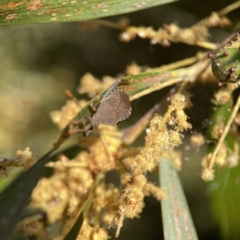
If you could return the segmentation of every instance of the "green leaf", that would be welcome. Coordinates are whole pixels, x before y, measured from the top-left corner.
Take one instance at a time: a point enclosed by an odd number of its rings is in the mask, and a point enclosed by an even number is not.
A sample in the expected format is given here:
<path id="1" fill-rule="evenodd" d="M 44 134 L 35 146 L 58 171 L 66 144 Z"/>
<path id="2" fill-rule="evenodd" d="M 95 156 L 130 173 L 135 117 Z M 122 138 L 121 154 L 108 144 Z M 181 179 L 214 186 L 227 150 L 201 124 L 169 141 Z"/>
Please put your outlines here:
<path id="1" fill-rule="evenodd" d="M 6 240 L 10 238 L 12 228 L 17 224 L 21 217 L 22 210 L 26 205 L 30 197 L 33 190 L 37 184 L 44 172 L 45 165 L 49 160 L 49 158 L 53 151 L 49 151 L 48 153 L 44 155 L 41 159 L 26 172 L 17 177 L 12 184 L 3 191 L 1 195 L 0 206 L 1 206 L 0 211 L 0 226 L 1 238 Z"/>
<path id="2" fill-rule="evenodd" d="M 176 240 L 181 239 L 188 240 L 194 240 L 198 239 L 192 220 L 188 207 L 186 199 L 183 191 L 182 186 L 177 173 L 173 165 L 171 157 L 168 159 L 161 159 L 159 165 L 160 181 L 160 185 L 162 189 L 166 192 L 167 196 L 165 199 L 161 200 L 162 216 L 163 220 L 164 238 L 166 240 Z"/>
<path id="3" fill-rule="evenodd" d="M 2 0 L 0 6 L 0 25 L 24 24 L 29 23 L 35 23 L 64 22 L 86 20 L 93 19 L 127 13 L 144 9 L 167 3 L 173 2 L 176 0 L 150 0 L 140 1 L 130 0 L 126 1 L 118 0 L 104 0 L 106 1 L 98 0 L 53 0 L 49 1 L 45 0 L 27 0 L 29 1 L 21 0 Z"/>
<path id="4" fill-rule="evenodd" d="M 224 240 L 233 239 L 239 239 L 240 233 L 239 222 L 240 210 L 239 206 L 240 198 L 240 193 L 239 189 L 240 183 L 240 164 L 236 167 L 232 168 L 220 168 L 215 170 L 215 176 L 214 180 L 208 183 L 208 187 L 210 196 L 210 206 L 216 223 Z"/>
<path id="5" fill-rule="evenodd" d="M 22 216 L 22 211 L 28 202 L 33 190 L 37 184 L 40 178 L 44 175 L 51 175 L 51 169 L 45 167 L 46 163 L 52 160 L 52 161 L 57 160 L 56 156 L 59 154 L 56 154 L 50 158 L 50 157 L 54 150 L 51 150 L 38 160 L 39 161 L 28 170 L 28 171 L 21 174 L 3 191 L 0 196 L 0 227 L 1 237 L 4 239 L 8 239 L 11 234 L 12 228 L 21 220 Z M 78 146 L 73 146 L 61 152 L 64 154 L 73 154 L 73 152 L 78 152 L 83 149 Z"/>
<path id="6" fill-rule="evenodd" d="M 3 192 L 6 187 L 7 186 L 12 182 L 13 182 L 16 177 L 22 173 L 22 170 L 18 169 L 14 169 L 8 173 L 11 173 L 7 176 L 9 177 L 3 178 L 1 178 L 0 181 L 0 194 Z"/>
<path id="7" fill-rule="evenodd" d="M 81 210 L 79 215 L 73 226 L 67 235 L 64 239 L 65 240 L 72 240 L 77 239 L 78 236 L 81 229 L 82 225 L 84 221 L 84 216 L 90 205 L 92 201 L 93 197 L 93 193 L 91 193 L 86 202 L 84 205 L 83 209 Z"/>
<path id="8" fill-rule="evenodd" d="M 240 199 L 240 193 L 239 189 L 240 183 L 240 166 L 238 162 L 238 165 L 232 168 L 223 166 L 223 167 L 215 166 L 214 176 L 214 180 L 207 183 L 208 190 L 210 202 L 210 208 L 221 235 L 223 240 L 234 239 L 239 239 L 240 233 L 239 222 L 240 210 L 238 206 Z M 210 139 L 213 127 L 217 125 L 220 120 L 224 127 L 229 119 L 229 118 L 232 113 L 232 105 L 231 102 L 215 107 L 215 110 L 211 118 L 212 125 L 209 129 L 209 133 Z M 235 158 L 240 156 L 240 153 L 235 153 L 235 145 L 240 145 L 237 134 L 233 131 L 229 131 L 228 134 L 224 140 L 224 143 L 227 148 L 227 152 L 228 156 L 226 158 L 229 160 L 234 158 L 233 152 L 235 154 Z M 215 143 L 209 146 L 209 152 L 212 152 L 215 147 Z"/>
<path id="9" fill-rule="evenodd" d="M 96 188 L 99 184 L 102 179 L 103 179 L 105 175 L 103 174 L 99 174 L 96 178 L 95 184 L 94 185 L 87 200 L 84 205 L 80 212 L 78 217 L 73 226 L 69 232 L 64 239 L 65 240 L 73 240 L 77 239 L 83 223 L 84 219 L 84 217 L 90 206 L 91 205 L 94 194 Z"/>
<path id="10" fill-rule="evenodd" d="M 231 114 L 231 111 L 229 111 L 230 108 L 232 111 L 233 106 L 231 101 L 230 101 L 226 103 L 221 105 L 214 106 L 213 111 L 211 117 L 211 123 L 208 128 L 208 138 L 210 139 L 214 139 L 213 132 L 214 134 L 214 128 L 220 124 L 226 125 Z M 215 145 L 215 144 L 216 143 L 212 144 Z"/>

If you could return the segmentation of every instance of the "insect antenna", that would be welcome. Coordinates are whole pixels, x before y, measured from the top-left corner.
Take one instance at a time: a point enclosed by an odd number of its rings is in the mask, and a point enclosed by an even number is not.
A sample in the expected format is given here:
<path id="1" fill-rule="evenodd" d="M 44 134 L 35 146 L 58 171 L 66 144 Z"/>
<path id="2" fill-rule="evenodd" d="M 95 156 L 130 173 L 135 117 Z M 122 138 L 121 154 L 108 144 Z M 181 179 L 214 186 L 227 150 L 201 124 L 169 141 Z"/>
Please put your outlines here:
<path id="1" fill-rule="evenodd" d="M 71 91 L 67 89 L 66 88 L 65 93 L 70 99 L 74 100 L 77 105 L 79 105 L 79 103 L 77 99 L 76 100 L 76 96 L 75 98 L 74 96 L 71 92 Z"/>

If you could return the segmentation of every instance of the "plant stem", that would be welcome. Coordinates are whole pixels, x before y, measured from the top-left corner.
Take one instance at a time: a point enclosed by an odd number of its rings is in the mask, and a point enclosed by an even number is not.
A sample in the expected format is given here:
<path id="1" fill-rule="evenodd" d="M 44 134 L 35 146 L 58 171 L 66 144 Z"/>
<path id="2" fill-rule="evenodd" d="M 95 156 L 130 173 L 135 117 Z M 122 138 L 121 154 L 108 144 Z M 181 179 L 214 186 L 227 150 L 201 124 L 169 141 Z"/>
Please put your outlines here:
<path id="1" fill-rule="evenodd" d="M 214 151 L 212 155 L 211 161 L 209 165 L 209 169 L 212 169 L 216 156 L 218 153 L 221 147 L 224 140 L 230 129 L 231 125 L 234 120 L 240 106 L 240 96 L 239 96 L 237 101 L 234 107 L 231 115 L 221 136 Z"/>

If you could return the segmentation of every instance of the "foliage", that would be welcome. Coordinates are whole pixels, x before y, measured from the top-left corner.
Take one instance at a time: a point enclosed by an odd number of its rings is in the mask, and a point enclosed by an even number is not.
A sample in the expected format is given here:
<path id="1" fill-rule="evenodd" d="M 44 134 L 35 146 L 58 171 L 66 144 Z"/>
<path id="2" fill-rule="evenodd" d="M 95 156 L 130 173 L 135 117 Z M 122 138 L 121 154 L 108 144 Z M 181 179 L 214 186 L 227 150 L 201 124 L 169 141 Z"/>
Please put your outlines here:
<path id="1" fill-rule="evenodd" d="M 113 23 L 105 21 L 95 21 L 95 25 L 102 24 L 115 27 L 121 30 L 120 40 L 127 42 L 133 41 L 136 37 L 150 39 L 151 44 L 159 44 L 165 47 L 178 42 L 214 50 L 212 54 L 200 53 L 193 57 L 153 69 L 132 64 L 127 68 L 124 80 L 116 86 L 116 78 L 106 77 L 101 80 L 88 73 L 82 77 L 78 91 L 82 94 L 88 94 L 92 100 L 78 100 L 68 91 L 70 98 L 62 109 L 51 113 L 51 119 L 61 129 L 61 134 L 51 149 L 41 159 L 33 158 L 28 147 L 24 151 L 18 150 L 14 158 L 2 157 L 0 163 L 2 173 L 8 176 L 10 167 L 24 167 L 26 171 L 16 178 L 3 192 L 1 196 L 0 222 L 1 236 L 5 239 L 15 239 L 36 237 L 42 239 L 109 239 L 108 228 L 116 228 L 115 236 L 118 237 L 124 225 L 124 219 L 140 217 L 145 205 L 144 198 L 151 195 L 162 203 L 162 213 L 165 239 L 198 239 L 176 170 L 180 171 L 182 167 L 182 153 L 176 149 L 182 144 L 185 133 L 192 128 L 184 109 L 193 107 L 189 90 L 190 85 L 197 81 L 213 81 L 218 87 L 213 100 L 215 108 L 211 115 L 211 123 L 208 127 L 208 136 L 204 136 L 199 132 L 195 132 L 190 136 L 191 145 L 197 149 L 210 140 L 218 144 L 208 144 L 209 152 L 202 158 L 202 180 L 207 181 L 216 181 L 224 185 L 224 181 L 216 169 L 237 167 L 239 159 L 239 131 L 238 133 L 240 96 L 235 103 L 232 93 L 240 86 L 239 63 L 239 33 L 234 34 L 219 47 L 209 41 L 209 28 L 230 26 L 230 20 L 225 16 L 231 11 L 238 8 L 239 4 L 235 3 L 187 28 L 182 29 L 173 23 L 155 30 L 151 27 L 140 27 L 132 26 L 125 20 L 121 23 Z M 13 24 L 61 21 L 68 21 L 88 19 L 123 13 L 163 3 L 162 1 L 123 2 L 109 1 L 103 3 L 70 1 L 50 4 L 37 0 L 27 2 L 5 2 L 0 5 L 2 24 Z M 110 113 L 100 107 L 105 101 L 123 91 L 131 101 L 163 89 L 167 89 L 167 94 L 133 125 L 120 131 L 116 126 L 101 125 L 101 115 L 110 118 L 124 101 L 118 105 L 111 102 Z M 215 190 L 211 195 L 214 217 L 221 219 L 218 223 L 225 239 L 238 234 L 237 224 L 238 218 L 226 213 L 230 204 L 225 208 L 225 214 L 221 215 L 214 204 L 225 205 L 220 199 L 219 192 Z M 75 139 L 76 154 L 70 156 L 62 151 L 55 158 L 52 154 L 70 139 Z M 106 183 L 106 175 L 114 170 L 122 187 Z M 159 165 L 160 187 L 148 179 L 147 173 L 155 171 Z M 133 143 L 146 128 L 144 146 L 135 147 Z M 29 216 L 23 215 L 26 205 L 28 210 L 42 209 Z M 166 112 L 160 116 L 159 111 L 163 105 L 167 106 Z M 89 131 L 97 131 L 99 137 L 92 134 L 86 137 Z M 98 109 L 98 121 L 92 121 Z M 75 11 L 80 5 L 84 7 L 79 11 Z M 213 188 L 212 182 L 208 187 Z M 115 95 L 110 95 L 117 90 Z"/>
<path id="2" fill-rule="evenodd" d="M 118 1 L 110 0 L 106 0 L 103 2 L 95 0 L 96 1 L 79 1 L 75 0 L 69 1 L 53 1 L 49 2 L 40 0 L 35 0 L 25 1 L 21 0 L 14 2 L 6 0 L 1 1 L 0 10 L 1 13 L 0 24 L 3 25 L 30 23 L 37 23 L 62 22 L 73 21 L 86 20 L 109 16 L 135 11 L 142 9 L 152 7 L 161 4 L 172 2 L 172 0 L 150 0 L 146 1 L 138 2 L 131 0 L 127 2 Z"/>
<path id="3" fill-rule="evenodd" d="M 164 239 L 177 239 L 181 238 L 188 239 L 198 239 L 191 217 L 185 197 L 176 170 L 173 165 L 171 156 L 170 154 L 169 159 L 162 159 L 159 163 L 159 169 L 160 173 L 161 181 L 160 180 L 161 187 L 167 194 L 168 198 L 163 199 L 161 202 L 163 219 L 164 233 Z"/>

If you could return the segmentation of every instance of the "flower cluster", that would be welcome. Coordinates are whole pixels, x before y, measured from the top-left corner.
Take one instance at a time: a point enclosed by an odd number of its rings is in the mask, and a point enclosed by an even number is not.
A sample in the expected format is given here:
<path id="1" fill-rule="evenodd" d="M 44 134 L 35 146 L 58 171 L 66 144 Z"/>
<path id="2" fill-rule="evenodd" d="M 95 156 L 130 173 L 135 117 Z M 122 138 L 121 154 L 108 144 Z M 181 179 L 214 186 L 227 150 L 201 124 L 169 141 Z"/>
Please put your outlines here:
<path id="1" fill-rule="evenodd" d="M 144 197 L 152 195 L 159 201 L 166 196 L 162 189 L 147 180 L 146 173 L 149 171 L 153 171 L 157 166 L 161 158 L 169 154 L 172 155 L 177 169 L 181 169 L 181 154 L 172 150 L 182 142 L 182 136 L 181 132 L 191 127 L 183 110 L 187 106 L 187 101 L 184 95 L 176 94 L 171 97 L 170 105 L 166 114 L 162 117 L 158 115 L 154 116 L 150 123 L 145 140 L 145 146 L 138 149 L 124 145 L 121 132 L 115 127 L 100 125 L 98 127 L 98 137 L 95 133 L 87 137 L 78 137 L 78 144 L 88 149 L 86 151 L 83 150 L 72 159 L 70 159 L 64 155 L 60 155 L 57 162 L 50 162 L 47 166 L 53 169 L 54 173 L 49 177 L 42 178 L 39 182 L 32 195 L 31 208 L 40 208 L 46 213 L 48 224 L 52 225 L 62 221 L 62 227 L 56 238 L 66 235 L 74 222 L 81 208 L 83 207 L 90 194 L 94 193 L 91 205 L 85 217 L 84 223 L 79 234 L 79 239 L 108 239 L 108 234 L 106 229 L 110 227 L 116 227 L 116 236 L 118 236 L 125 218 L 134 218 L 139 216 L 144 207 Z M 52 113 L 53 119 L 62 129 L 80 108 L 76 103 L 68 101 L 67 105 L 59 112 Z M 40 236 L 49 237 L 49 233 L 44 231 L 43 222 L 34 223 L 29 225 L 24 221 L 18 225 L 18 231 L 23 231 Z M 114 170 L 120 179 L 122 190 L 112 184 L 107 184 L 103 179 L 98 183 L 99 176 L 104 177 L 110 170 Z M 33 224 L 35 224 L 37 229 L 41 229 L 39 233 L 34 232 Z"/>

